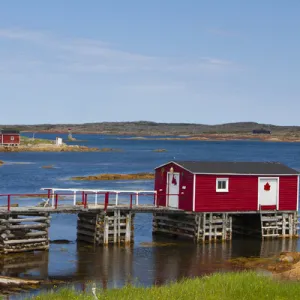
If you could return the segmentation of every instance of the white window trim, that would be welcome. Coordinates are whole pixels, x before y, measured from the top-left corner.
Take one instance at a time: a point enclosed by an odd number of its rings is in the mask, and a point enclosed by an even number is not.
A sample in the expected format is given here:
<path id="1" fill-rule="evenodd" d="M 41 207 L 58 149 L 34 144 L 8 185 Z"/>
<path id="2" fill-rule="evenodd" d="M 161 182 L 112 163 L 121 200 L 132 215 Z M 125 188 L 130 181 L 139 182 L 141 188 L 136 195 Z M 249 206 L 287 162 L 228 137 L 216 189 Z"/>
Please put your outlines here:
<path id="1" fill-rule="evenodd" d="M 216 181 L 216 192 L 228 192 L 229 190 L 229 179 L 227 178 L 217 178 Z M 219 189 L 218 186 L 218 182 L 220 182 L 221 181 L 225 181 L 226 183 L 226 189 Z"/>

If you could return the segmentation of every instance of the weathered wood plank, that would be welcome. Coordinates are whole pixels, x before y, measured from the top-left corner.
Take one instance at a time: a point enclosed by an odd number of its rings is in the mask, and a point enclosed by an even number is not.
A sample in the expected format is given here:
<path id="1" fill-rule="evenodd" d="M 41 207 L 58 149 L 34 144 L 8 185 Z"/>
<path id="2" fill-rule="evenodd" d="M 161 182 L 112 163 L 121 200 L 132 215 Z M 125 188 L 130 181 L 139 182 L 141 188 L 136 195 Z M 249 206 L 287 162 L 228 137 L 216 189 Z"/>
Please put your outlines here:
<path id="1" fill-rule="evenodd" d="M 158 222 L 157 223 L 155 226 L 159 228 L 162 227 L 166 227 L 175 228 L 179 230 L 184 230 L 188 231 L 195 232 L 195 228 L 188 227 L 182 226 L 178 227 L 180 226 L 176 226 L 176 224 L 170 224 Z"/>
<path id="2" fill-rule="evenodd" d="M 6 220 L 1 220 L 0 218 L 0 223 L 4 224 L 7 223 L 13 223 L 30 222 L 35 222 L 46 221 L 50 221 L 49 219 L 52 217 L 37 217 L 35 218 L 23 218 L 17 219 L 13 218 L 15 219 L 10 218 Z"/>
<path id="3" fill-rule="evenodd" d="M 31 229 L 44 228 L 46 228 L 50 226 L 47 224 L 28 224 L 24 225 L 8 225 L 7 229 L 8 228 L 12 230 L 17 229 L 23 229 L 27 228 Z"/>
<path id="4" fill-rule="evenodd" d="M 78 234 L 77 236 L 77 240 L 80 241 L 86 242 L 89 243 L 94 244 L 95 240 L 94 238 L 84 235 L 82 235 Z"/>
<path id="5" fill-rule="evenodd" d="M 37 285 L 41 283 L 40 281 L 36 280 L 29 280 L 17 278 L 2 276 L 0 276 L 0 285 L 8 285 L 6 286 L 13 285 L 21 286 L 32 285 Z"/>
<path id="6" fill-rule="evenodd" d="M 184 224 L 193 226 L 195 225 L 195 221 L 185 220 L 180 220 L 169 218 L 170 217 L 155 216 L 155 221 L 165 221 L 172 222 L 178 224 Z"/>
<path id="7" fill-rule="evenodd" d="M 96 227 L 97 226 L 93 225 L 85 224 L 80 222 L 77 224 L 77 228 L 80 228 L 87 229 L 95 231 Z"/>
<path id="8" fill-rule="evenodd" d="M 77 228 L 77 233 L 83 235 L 90 236 L 91 237 L 95 237 L 95 232 L 91 232 L 86 230 L 78 229 Z"/>
<path id="9" fill-rule="evenodd" d="M 29 233 L 24 232 L 23 236 L 22 234 L 17 234 L 5 233 L 1 234 L 1 236 L 3 239 L 8 238 L 13 238 L 22 236 L 23 237 L 30 237 L 41 236 L 48 235 L 48 232 L 46 231 L 38 231 L 34 232 L 27 232 Z"/>
<path id="10" fill-rule="evenodd" d="M 14 249 L 8 248 L 4 249 L 4 252 L 5 254 L 10 253 L 24 252 L 28 252 L 38 250 L 45 250 L 49 249 L 49 245 L 44 245 L 46 246 L 40 246 L 36 247 L 38 246 L 33 247 Z"/>
<path id="11" fill-rule="evenodd" d="M 28 239 L 24 240 L 26 239 L 20 240 L 10 240 L 4 241 L 4 244 L 7 245 L 18 244 L 31 243 L 35 243 L 48 242 L 48 239 L 44 238 L 38 238 L 36 239 Z"/>

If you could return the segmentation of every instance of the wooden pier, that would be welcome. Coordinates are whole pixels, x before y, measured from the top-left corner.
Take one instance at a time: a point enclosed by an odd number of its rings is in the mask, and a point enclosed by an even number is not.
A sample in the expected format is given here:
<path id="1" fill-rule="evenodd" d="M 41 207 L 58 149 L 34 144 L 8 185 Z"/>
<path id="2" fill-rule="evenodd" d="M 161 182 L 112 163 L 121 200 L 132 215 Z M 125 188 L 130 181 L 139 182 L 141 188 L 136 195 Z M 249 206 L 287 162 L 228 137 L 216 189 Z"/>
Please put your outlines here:
<path id="1" fill-rule="evenodd" d="M 258 235 L 262 238 L 292 238 L 297 236 L 298 215 L 293 211 L 281 212 L 277 211 L 229 212 L 193 212 L 158 205 L 156 191 L 118 191 L 106 190 L 46 188 L 44 194 L 38 194 L 24 195 L 16 194 L 0 195 L 0 246 L 0 253 L 9 253 L 40 250 L 47 250 L 49 246 L 48 228 L 50 227 L 51 213 L 70 213 L 78 215 L 77 228 L 77 240 L 96 245 L 121 244 L 130 244 L 134 242 L 134 216 L 138 213 L 153 213 L 153 234 L 165 234 L 189 239 L 199 243 L 212 242 L 231 240 L 234 233 L 238 233 L 246 235 Z"/>

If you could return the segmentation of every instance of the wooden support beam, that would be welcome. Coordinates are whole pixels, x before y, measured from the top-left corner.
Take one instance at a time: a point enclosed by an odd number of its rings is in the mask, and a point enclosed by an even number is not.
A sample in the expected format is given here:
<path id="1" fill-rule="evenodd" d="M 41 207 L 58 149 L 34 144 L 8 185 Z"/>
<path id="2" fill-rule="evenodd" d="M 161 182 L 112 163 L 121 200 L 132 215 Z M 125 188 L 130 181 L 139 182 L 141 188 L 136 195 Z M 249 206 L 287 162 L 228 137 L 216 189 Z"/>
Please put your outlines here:
<path id="1" fill-rule="evenodd" d="M 7 245 L 19 244 L 30 243 L 35 243 L 48 242 L 48 237 L 47 239 L 45 238 L 39 238 L 35 239 L 28 239 L 24 240 L 26 239 L 20 240 L 10 240 L 4 241 L 4 244 Z"/>
<path id="2" fill-rule="evenodd" d="M 27 224 L 25 225 L 8 225 L 7 228 L 11 229 L 9 230 L 22 229 L 27 229 L 25 228 L 31 229 L 46 228 L 50 226 L 47 224 Z"/>
<path id="3" fill-rule="evenodd" d="M 91 237 L 95 237 L 95 232 L 91 232 L 86 230 L 78 229 L 77 228 L 77 233 L 83 235 L 90 236 Z"/>
<path id="4" fill-rule="evenodd" d="M 18 219 L 14 218 L 10 218 L 6 220 L 0 220 L 0 223 L 4 224 L 7 223 L 13 223 L 30 222 L 37 222 L 46 221 L 47 223 L 50 222 L 50 218 L 52 217 L 34 217 L 36 218 L 32 217 L 34 218 L 22 218 Z"/>
<path id="5" fill-rule="evenodd" d="M 7 248 L 9 249 L 4 249 L 4 252 L 5 254 L 10 253 L 27 252 L 32 251 L 43 250 L 47 250 L 49 247 L 49 245 L 44 245 L 46 246 L 38 246 L 25 248 L 13 249 Z"/>
<path id="6" fill-rule="evenodd" d="M 105 217 L 104 220 L 104 236 L 103 243 L 104 245 L 108 245 L 108 241 L 109 243 L 108 239 L 109 223 L 108 217 Z"/>
<path id="7" fill-rule="evenodd" d="M 126 244 L 130 244 L 131 242 L 131 212 L 129 212 L 127 216 L 126 225 L 125 243 Z"/>

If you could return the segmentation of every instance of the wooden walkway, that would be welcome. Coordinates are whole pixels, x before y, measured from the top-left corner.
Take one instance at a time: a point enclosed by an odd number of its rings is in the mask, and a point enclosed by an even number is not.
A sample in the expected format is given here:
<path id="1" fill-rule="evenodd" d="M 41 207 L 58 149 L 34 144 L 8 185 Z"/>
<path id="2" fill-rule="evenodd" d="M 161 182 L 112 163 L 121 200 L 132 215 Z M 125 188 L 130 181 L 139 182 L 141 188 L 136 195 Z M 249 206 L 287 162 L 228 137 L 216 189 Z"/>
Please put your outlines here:
<path id="1" fill-rule="evenodd" d="M 157 202 L 157 192 L 146 190 L 115 190 L 93 189 L 58 188 L 42 188 L 43 193 L 25 194 L 0 194 L 0 215 L 14 214 L 47 213 L 70 213 L 89 212 L 93 213 L 106 212 L 111 212 L 119 210 L 146 213 L 162 212 L 189 213 L 175 208 L 160 206 Z"/>
<path id="2" fill-rule="evenodd" d="M 75 205 L 65 205 L 57 206 L 56 208 L 52 207 L 29 206 L 17 207 L 10 207 L 9 211 L 6 207 L 0 207 L 0 215 L 14 214 L 14 213 L 18 214 L 22 214 L 39 213 L 73 213 L 85 212 L 98 213 L 102 211 L 109 212 L 117 211 L 117 210 L 137 212 L 142 213 L 165 212 L 184 213 L 186 214 L 191 213 L 185 211 L 173 208 L 165 207 L 157 207 L 153 205 L 147 204 L 133 205 L 131 207 L 128 205 L 108 205 L 105 209 L 105 205 L 93 205 L 93 204 L 86 207 L 82 205 L 73 206 Z"/>

